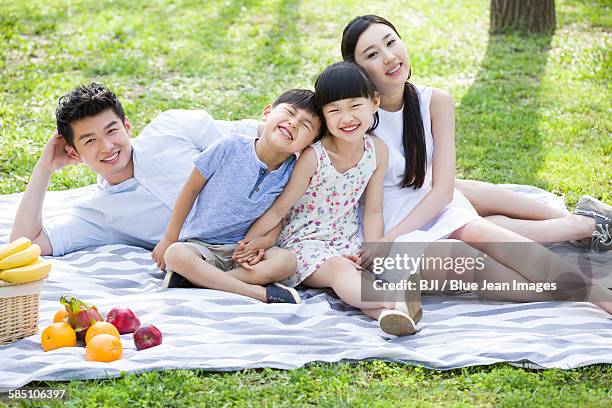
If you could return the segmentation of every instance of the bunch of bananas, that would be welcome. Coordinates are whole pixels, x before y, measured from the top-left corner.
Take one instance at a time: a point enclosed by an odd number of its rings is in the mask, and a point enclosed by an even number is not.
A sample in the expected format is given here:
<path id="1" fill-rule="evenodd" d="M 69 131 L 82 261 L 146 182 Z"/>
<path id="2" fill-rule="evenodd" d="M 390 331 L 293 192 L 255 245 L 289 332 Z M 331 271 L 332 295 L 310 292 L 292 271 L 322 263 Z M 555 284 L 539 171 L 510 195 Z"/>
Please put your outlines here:
<path id="1" fill-rule="evenodd" d="M 0 247 L 0 279 L 12 283 L 25 283 L 39 280 L 45 278 L 51 269 L 51 263 L 47 261 L 40 259 L 41 249 L 39 245 L 31 243 L 30 239 L 22 237 L 10 243 Z"/>

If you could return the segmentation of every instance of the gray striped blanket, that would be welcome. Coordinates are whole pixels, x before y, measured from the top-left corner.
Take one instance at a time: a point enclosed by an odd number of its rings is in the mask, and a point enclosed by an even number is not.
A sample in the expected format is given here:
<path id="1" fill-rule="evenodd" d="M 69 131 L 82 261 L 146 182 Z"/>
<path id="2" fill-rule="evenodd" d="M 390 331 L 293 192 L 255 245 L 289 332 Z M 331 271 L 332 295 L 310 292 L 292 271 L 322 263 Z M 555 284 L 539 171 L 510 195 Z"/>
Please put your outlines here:
<path id="1" fill-rule="evenodd" d="M 122 245 L 109 245 L 53 259 L 54 267 L 42 290 L 38 334 L 0 348 L 0 391 L 19 387 L 33 380 L 64 380 L 114 377 L 123 372 L 198 368 L 221 371 L 263 367 L 290 369 L 315 361 L 330 362 L 375 359 L 399 361 L 437 369 L 446 369 L 503 362 L 545 368 L 571 368 L 600 363 L 612 363 L 612 320 L 603 311 L 589 304 L 548 302 L 521 304 L 481 301 L 470 295 L 450 297 L 424 297 L 424 313 L 420 331 L 413 337 L 389 339 L 383 336 L 376 323 L 328 292 L 316 290 L 301 291 L 305 303 L 300 305 L 266 304 L 237 295 L 204 289 L 161 289 L 163 274 L 151 260 L 149 251 Z M 129 306 L 144 323 L 153 323 L 163 332 L 165 342 L 160 346 L 137 352 L 130 335 L 123 335 L 124 357 L 112 363 L 89 362 L 84 360 L 84 347 L 64 348 L 44 353 L 40 345 L 40 331 L 51 322 L 53 315 L 60 307 L 58 300 L 61 294 L 71 294 L 96 305 L 103 313 L 115 306 Z M 49 193 L 45 210 L 46 216 L 57 216 L 66 212 L 78 198 L 90 193 L 91 186 L 80 189 Z M 21 194 L 0 196 L 0 243 L 7 242 L 12 220 Z M 552 199 L 551 195 L 535 188 L 514 186 L 542 199 Z M 556 250 L 571 256 L 574 250 L 560 245 Z M 610 258 L 607 254 L 602 260 L 605 270 L 610 271 Z"/>

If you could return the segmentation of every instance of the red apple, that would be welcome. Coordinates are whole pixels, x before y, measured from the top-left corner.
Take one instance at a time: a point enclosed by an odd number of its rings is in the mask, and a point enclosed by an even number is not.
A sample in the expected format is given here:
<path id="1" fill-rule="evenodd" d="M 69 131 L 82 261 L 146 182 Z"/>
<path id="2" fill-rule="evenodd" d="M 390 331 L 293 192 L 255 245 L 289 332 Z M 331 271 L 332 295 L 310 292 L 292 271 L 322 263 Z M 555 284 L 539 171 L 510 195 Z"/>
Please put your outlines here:
<path id="1" fill-rule="evenodd" d="M 162 333 L 153 325 L 148 324 L 142 326 L 134 332 L 133 336 L 135 345 L 138 350 L 142 350 L 162 344 Z"/>
<path id="2" fill-rule="evenodd" d="M 132 333 L 140 327 L 140 321 L 133 312 L 128 308 L 118 307 L 114 307 L 107 315 L 106 322 L 113 324 L 118 330 L 120 334 Z"/>

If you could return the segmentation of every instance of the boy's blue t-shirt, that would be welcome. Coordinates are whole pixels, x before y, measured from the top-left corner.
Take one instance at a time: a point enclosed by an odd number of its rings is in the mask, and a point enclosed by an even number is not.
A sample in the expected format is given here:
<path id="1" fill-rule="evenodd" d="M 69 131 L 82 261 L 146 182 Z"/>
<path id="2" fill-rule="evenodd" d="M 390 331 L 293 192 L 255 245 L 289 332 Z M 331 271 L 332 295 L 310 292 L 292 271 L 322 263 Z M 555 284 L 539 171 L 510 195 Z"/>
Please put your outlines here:
<path id="1" fill-rule="evenodd" d="M 245 237 L 251 225 L 269 208 L 288 182 L 296 161 L 294 154 L 277 169 L 269 173 L 265 164 L 259 160 L 255 152 L 255 139 L 234 134 L 218 140 L 207 149 L 193 158 L 195 167 L 207 181 L 185 223 L 181 237 L 185 239 L 194 238 L 210 244 L 226 244 L 235 243 Z"/>

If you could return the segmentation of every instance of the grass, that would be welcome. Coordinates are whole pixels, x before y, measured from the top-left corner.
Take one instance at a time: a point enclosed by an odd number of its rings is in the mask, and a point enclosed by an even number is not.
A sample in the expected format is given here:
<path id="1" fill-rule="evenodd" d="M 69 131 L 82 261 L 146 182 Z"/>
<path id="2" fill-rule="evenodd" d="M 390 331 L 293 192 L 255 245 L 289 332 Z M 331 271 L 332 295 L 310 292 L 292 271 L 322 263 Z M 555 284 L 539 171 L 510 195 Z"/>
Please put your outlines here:
<path id="1" fill-rule="evenodd" d="M 340 406 L 389 407 L 405 406 L 436 407 L 447 405 L 462 407 L 480 406 L 511 407 L 540 407 L 611 406 L 609 385 L 612 380 L 612 369 L 601 367 L 563 371 L 558 369 L 540 372 L 534 372 L 504 365 L 439 372 L 402 364 L 379 361 L 351 364 L 315 364 L 288 372 L 270 369 L 248 370 L 231 374 L 181 370 L 164 372 L 150 372 L 138 375 L 128 375 L 119 379 L 95 381 L 74 381 L 67 384 L 49 383 L 36 385 L 66 388 L 69 396 L 66 406 L 118 406 L 141 407 L 224 406 L 313 406 L 336 407 Z"/>
<path id="2" fill-rule="evenodd" d="M 377 13 L 392 19 L 403 37 L 411 58 L 414 82 L 449 90 L 457 105 L 458 175 L 488 181 L 532 184 L 563 195 L 571 207 L 585 192 L 612 202 L 611 69 L 612 14 L 609 1 L 556 1 L 558 26 L 554 35 L 521 37 L 512 35 L 492 37 L 488 36 L 488 1 L 350 1 L 232 0 L 201 2 L 185 0 L 80 1 L 20 0 L 0 3 L 0 195 L 23 191 L 42 147 L 54 128 L 53 113 L 58 97 L 77 84 L 97 80 L 118 92 L 137 134 L 157 113 L 170 108 L 204 108 L 220 119 L 257 117 L 262 107 L 283 90 L 293 87 L 312 87 L 315 77 L 325 66 L 340 59 L 339 45 L 342 29 L 351 15 Z M 406 365 L 376 361 L 353 364 L 316 364 L 292 371 L 254 370 L 232 373 L 212 373 L 185 370 L 128 375 L 120 379 L 34 385 L 69 388 L 71 405 L 181 406 L 186 405 L 318 405 L 395 406 L 399 405 L 612 406 L 612 367 L 536 372 L 504 365 L 439 372 Z M 51 190 L 67 189 L 92 183 L 95 176 L 81 165 L 62 170 L 52 177 Z"/>

